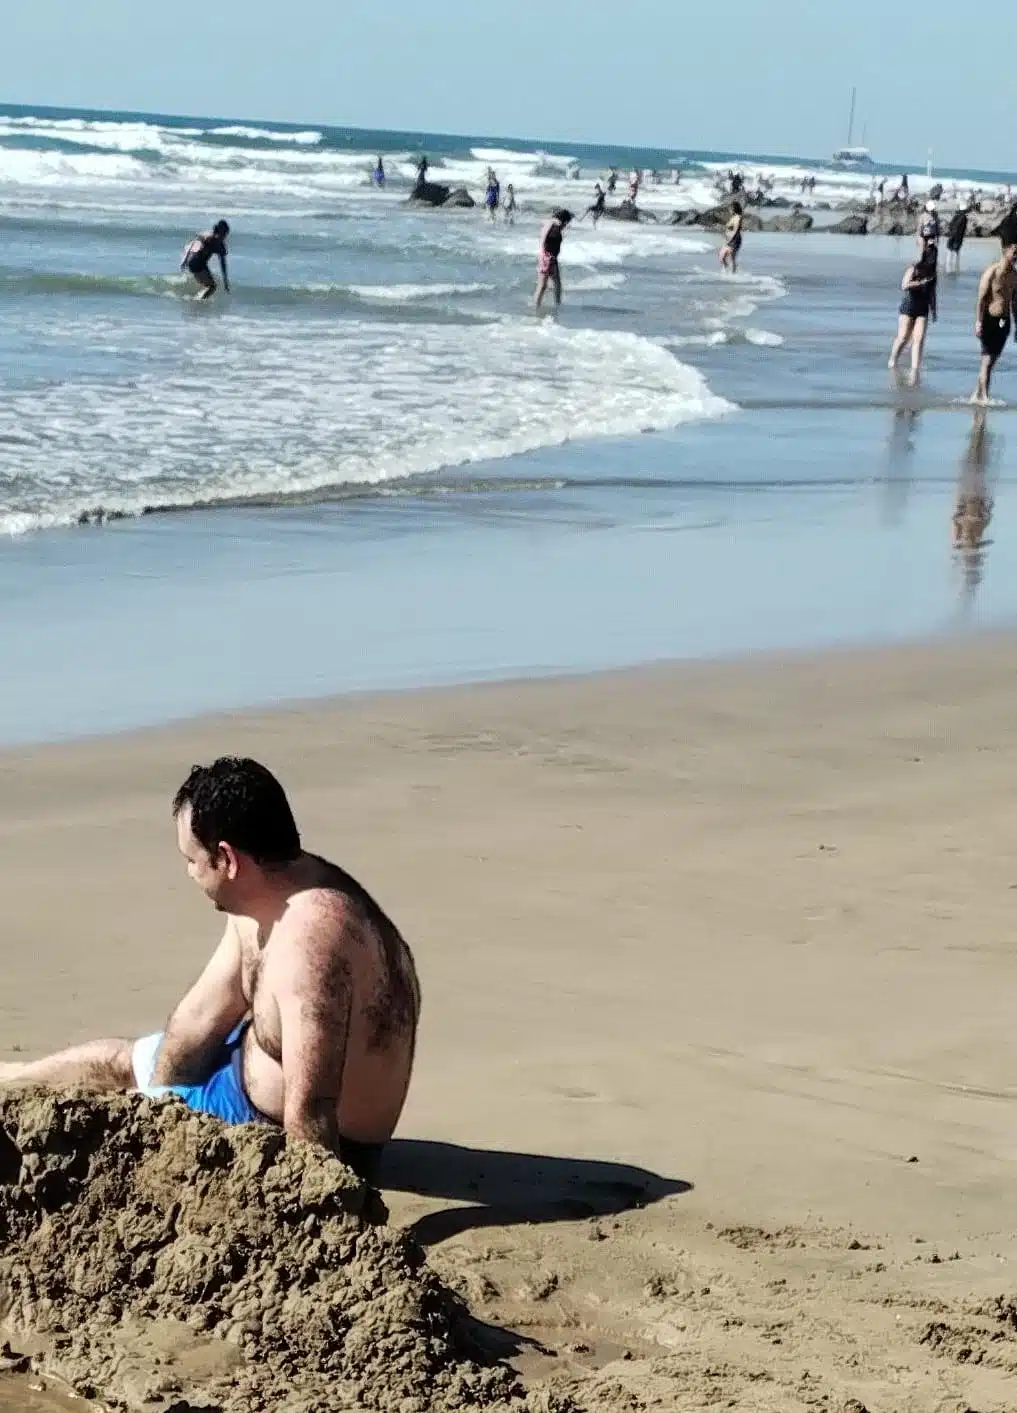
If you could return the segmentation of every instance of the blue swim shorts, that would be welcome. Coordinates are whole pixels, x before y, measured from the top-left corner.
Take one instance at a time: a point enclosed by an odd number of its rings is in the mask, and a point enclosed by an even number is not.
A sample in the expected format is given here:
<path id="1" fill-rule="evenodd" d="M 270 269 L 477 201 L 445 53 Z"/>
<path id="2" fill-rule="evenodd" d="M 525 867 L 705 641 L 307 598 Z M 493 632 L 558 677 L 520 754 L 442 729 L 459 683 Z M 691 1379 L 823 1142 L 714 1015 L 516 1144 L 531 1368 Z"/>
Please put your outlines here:
<path id="1" fill-rule="evenodd" d="M 169 1094 L 177 1095 L 193 1110 L 214 1115 L 229 1124 L 260 1123 L 270 1122 L 248 1099 L 242 1084 L 242 1042 L 247 1026 L 246 1022 L 235 1029 L 226 1039 L 209 1078 L 204 1084 L 159 1086 L 150 1083 L 163 1036 L 161 1032 L 142 1037 L 135 1042 L 132 1054 L 132 1062 L 137 1090 L 151 1097 Z"/>

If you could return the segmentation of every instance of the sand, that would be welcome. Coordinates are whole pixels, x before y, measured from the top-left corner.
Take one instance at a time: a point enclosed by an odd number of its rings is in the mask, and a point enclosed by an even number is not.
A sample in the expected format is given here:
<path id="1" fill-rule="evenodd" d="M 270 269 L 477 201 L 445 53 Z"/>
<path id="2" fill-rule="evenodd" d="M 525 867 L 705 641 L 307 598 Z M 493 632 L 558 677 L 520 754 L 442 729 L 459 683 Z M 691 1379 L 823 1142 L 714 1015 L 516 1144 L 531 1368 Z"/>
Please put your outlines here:
<path id="1" fill-rule="evenodd" d="M 333 854 L 377 892 L 414 944 L 426 995 L 418 1074 L 383 1184 L 391 1223 L 405 1232 L 406 1297 L 447 1312 L 438 1368 L 454 1389 L 520 1402 L 489 1361 L 500 1355 L 521 1375 L 529 1408 L 826 1410 L 1002 1413 L 1017 1406 L 1017 1242 L 1011 1217 L 1017 1048 L 1012 1021 L 1017 684 L 1011 639 L 1000 637 L 783 663 L 766 660 L 348 701 L 21 752 L 0 759 L 0 875 L 5 903 L 5 983 L 0 999 L 0 1059 L 99 1033 L 134 1033 L 157 1025 L 216 937 L 215 921 L 174 858 L 167 800 L 191 762 L 227 748 L 259 754 L 288 784 L 309 845 Z M 307 1349 L 289 1372 L 295 1408 L 319 1374 Z M 370 1379 L 379 1408 L 416 1396 Z"/>

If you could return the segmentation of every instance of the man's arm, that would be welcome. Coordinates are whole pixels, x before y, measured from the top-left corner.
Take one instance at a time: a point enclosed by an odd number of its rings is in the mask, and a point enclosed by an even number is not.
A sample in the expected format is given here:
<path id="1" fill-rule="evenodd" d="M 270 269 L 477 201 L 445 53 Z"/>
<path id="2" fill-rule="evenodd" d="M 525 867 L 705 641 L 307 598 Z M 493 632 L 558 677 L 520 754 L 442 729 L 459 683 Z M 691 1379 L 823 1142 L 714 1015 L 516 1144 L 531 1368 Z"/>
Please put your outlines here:
<path id="1" fill-rule="evenodd" d="M 990 266 L 983 274 L 979 283 L 976 306 L 976 315 L 975 332 L 980 336 L 986 305 L 989 299 L 994 271 L 994 267 Z"/>
<path id="2" fill-rule="evenodd" d="M 168 1021 L 153 1073 L 152 1084 L 159 1085 L 200 1083 L 207 1079 L 211 1060 L 232 1029 L 244 1019 L 248 1008 L 242 989 L 240 940 L 235 921 L 230 918 L 222 940 L 201 975 L 176 1008 Z"/>
<path id="3" fill-rule="evenodd" d="M 282 1037 L 282 1062 L 284 1086 L 283 1126 L 288 1135 L 317 1143 L 337 1153 L 340 1139 L 337 1114 L 342 1088 L 353 1002 L 352 971 L 343 949 L 337 947 L 334 922 L 325 937 L 308 936 L 297 952 L 284 992 L 278 994 Z"/>

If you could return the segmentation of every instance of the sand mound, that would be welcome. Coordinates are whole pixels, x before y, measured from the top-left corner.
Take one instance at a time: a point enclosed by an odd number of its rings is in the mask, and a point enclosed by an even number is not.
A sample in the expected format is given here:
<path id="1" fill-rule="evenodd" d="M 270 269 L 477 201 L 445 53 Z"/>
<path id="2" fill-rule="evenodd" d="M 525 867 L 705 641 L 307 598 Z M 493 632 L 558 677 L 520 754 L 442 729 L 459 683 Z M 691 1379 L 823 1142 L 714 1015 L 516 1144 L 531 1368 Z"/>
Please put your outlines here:
<path id="1" fill-rule="evenodd" d="M 290 1144 L 273 1129 L 228 1129 L 173 1102 L 153 1104 L 137 1096 L 72 1097 L 32 1092 L 0 1098 L 0 1321 L 36 1345 L 37 1366 L 112 1407 L 170 1413 L 204 1409 L 228 1413 L 313 1413 L 358 1407 L 412 1413 L 515 1402 L 521 1390 L 502 1366 L 479 1367 L 463 1354 L 469 1326 L 464 1305 L 426 1265 L 415 1243 L 384 1226 L 381 1200 L 340 1164 L 307 1144 Z"/>

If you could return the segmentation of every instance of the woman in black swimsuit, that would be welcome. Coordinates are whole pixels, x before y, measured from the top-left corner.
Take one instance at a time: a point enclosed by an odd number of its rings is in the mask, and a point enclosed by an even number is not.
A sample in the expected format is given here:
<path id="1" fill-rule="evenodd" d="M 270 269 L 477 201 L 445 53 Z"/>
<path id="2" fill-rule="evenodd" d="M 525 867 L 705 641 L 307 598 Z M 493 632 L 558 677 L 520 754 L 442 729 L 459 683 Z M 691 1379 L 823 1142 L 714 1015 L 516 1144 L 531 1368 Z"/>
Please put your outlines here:
<path id="1" fill-rule="evenodd" d="M 204 300 L 212 296 L 218 287 L 208 267 L 212 258 L 217 257 L 220 264 L 225 292 L 230 292 L 227 268 L 227 239 L 230 229 L 226 220 L 219 220 L 212 230 L 194 238 L 185 249 L 181 263 L 181 270 L 186 269 L 195 279 L 201 288 L 195 299 Z"/>
<path id="2" fill-rule="evenodd" d="M 742 202 L 734 201 L 731 206 L 732 214 L 726 226 L 725 243 L 719 252 L 719 257 L 722 269 L 737 273 L 737 262 L 743 239 L 744 216 Z"/>
<path id="3" fill-rule="evenodd" d="M 918 382 L 929 320 L 937 317 L 936 295 L 938 270 L 936 244 L 930 240 L 924 246 L 918 261 L 906 269 L 901 285 L 903 296 L 899 308 L 898 331 L 891 350 L 888 367 L 895 370 L 900 354 L 909 342 L 911 346 L 911 381 Z"/>

